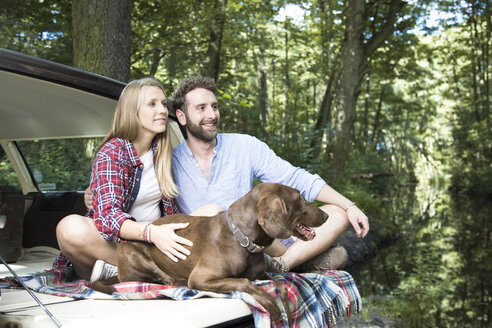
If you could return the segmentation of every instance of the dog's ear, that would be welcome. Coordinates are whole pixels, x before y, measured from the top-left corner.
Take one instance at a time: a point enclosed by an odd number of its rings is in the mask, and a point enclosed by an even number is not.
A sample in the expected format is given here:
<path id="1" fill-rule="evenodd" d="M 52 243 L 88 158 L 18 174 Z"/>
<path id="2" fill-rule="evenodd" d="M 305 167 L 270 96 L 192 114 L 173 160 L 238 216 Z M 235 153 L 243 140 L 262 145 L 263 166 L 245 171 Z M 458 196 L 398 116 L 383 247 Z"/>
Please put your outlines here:
<path id="1" fill-rule="evenodd" d="M 270 237 L 284 239 L 289 238 L 292 234 L 291 224 L 284 201 L 278 195 L 268 192 L 262 194 L 257 204 L 258 222 L 263 229 Z"/>

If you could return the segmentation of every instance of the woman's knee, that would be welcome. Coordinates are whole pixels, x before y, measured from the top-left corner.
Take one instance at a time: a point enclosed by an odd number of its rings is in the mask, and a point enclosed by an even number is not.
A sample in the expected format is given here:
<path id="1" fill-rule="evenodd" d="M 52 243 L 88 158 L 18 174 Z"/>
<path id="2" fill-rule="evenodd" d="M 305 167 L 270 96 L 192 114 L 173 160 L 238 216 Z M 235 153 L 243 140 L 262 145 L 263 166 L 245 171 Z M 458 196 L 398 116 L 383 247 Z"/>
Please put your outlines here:
<path id="1" fill-rule="evenodd" d="M 65 217 L 59 222 L 56 228 L 56 234 L 58 242 L 62 246 L 68 246 L 79 247 L 83 246 L 87 244 L 90 233 L 85 217 L 76 214 L 72 214 Z"/>

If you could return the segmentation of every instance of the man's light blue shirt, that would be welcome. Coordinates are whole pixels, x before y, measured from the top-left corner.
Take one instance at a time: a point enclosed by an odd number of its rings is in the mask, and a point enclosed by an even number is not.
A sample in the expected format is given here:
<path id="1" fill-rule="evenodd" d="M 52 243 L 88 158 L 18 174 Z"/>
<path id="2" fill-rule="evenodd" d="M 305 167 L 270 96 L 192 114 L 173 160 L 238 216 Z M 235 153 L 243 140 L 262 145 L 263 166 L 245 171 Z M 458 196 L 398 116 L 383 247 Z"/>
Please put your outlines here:
<path id="1" fill-rule="evenodd" d="M 299 190 L 309 203 L 314 201 L 325 184 L 326 184 L 320 176 L 311 174 L 305 170 L 294 166 L 279 157 L 263 142 L 252 136 L 241 134 L 218 134 L 211 167 L 209 179 L 202 173 L 186 142 L 182 143 L 173 150 L 173 167 L 174 177 L 180 193 L 176 200 L 179 209 L 184 213 L 189 213 L 204 205 L 214 203 L 226 209 L 235 201 L 251 190 L 253 186 L 253 181 L 255 177 L 264 182 L 272 182 L 284 184 Z"/>

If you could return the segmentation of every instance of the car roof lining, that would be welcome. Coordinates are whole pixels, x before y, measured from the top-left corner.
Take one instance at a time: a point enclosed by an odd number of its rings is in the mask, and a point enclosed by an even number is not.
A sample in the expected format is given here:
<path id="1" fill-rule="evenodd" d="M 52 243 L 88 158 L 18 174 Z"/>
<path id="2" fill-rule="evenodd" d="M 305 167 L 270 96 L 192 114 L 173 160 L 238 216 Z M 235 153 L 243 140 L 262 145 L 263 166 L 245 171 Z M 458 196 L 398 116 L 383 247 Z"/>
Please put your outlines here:
<path id="1" fill-rule="evenodd" d="M 110 129 L 116 104 L 116 100 L 48 81 L 0 70 L 0 80 L 2 87 L 0 91 L 0 118 L 0 140 L 18 140 L 51 138 L 81 137 L 98 136 L 105 135 Z"/>
<path id="2" fill-rule="evenodd" d="M 126 83 L 96 74 L 43 59 L 30 56 L 17 52 L 0 48 L 0 82 L 2 86 L 0 90 L 0 140 L 4 141 L 102 136 L 107 134 L 111 126 L 117 100 Z M 168 105 L 170 119 L 170 123 L 177 122 L 175 111 Z M 179 127 L 173 133 L 186 135 L 185 128 L 176 123 Z M 176 134 L 174 142 L 183 137 Z"/>

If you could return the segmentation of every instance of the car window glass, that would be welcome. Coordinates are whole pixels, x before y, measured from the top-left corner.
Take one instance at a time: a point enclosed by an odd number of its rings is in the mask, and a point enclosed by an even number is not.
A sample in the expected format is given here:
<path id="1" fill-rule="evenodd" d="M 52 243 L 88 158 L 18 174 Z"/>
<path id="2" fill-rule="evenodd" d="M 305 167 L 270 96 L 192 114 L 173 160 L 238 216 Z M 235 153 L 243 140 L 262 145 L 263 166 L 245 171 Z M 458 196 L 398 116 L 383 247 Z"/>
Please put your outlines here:
<path id="1" fill-rule="evenodd" d="M 18 191 L 22 190 L 19 179 L 12 166 L 10 161 L 7 156 L 3 148 L 0 145 L 0 186 L 3 190 L 5 188 L 12 189 Z"/>
<path id="2" fill-rule="evenodd" d="M 17 143 L 23 154 L 37 184 L 41 191 L 53 191 L 51 190 L 64 191 L 73 190 L 82 191 L 86 189 L 89 185 L 92 160 L 97 149 L 102 141 L 102 137 L 96 138 L 83 138 L 61 139 L 20 141 Z"/>

